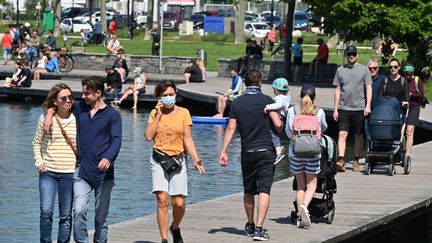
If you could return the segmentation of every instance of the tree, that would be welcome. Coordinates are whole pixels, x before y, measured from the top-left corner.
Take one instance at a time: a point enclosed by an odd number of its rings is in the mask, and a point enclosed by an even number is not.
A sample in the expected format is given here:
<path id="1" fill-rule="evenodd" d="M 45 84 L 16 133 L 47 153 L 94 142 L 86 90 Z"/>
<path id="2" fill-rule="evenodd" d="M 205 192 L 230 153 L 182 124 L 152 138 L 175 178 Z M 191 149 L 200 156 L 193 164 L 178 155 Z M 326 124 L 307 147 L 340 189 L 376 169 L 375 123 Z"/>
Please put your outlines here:
<path id="1" fill-rule="evenodd" d="M 237 0 L 239 1 L 235 1 L 234 6 L 237 11 L 236 15 L 235 34 L 235 44 L 239 44 L 244 43 L 244 20 L 246 8 L 246 0 Z"/>
<path id="2" fill-rule="evenodd" d="M 432 66 L 432 18 L 430 13 L 432 12 L 432 1 L 426 0 L 406 0 L 402 1 L 386 0 L 303 0 L 312 6 L 312 10 L 316 15 L 325 17 L 324 25 L 327 32 L 345 33 L 345 41 L 356 40 L 361 42 L 365 40 L 369 40 L 380 34 L 385 36 L 389 36 L 398 43 L 406 45 L 409 51 L 408 60 L 413 61 L 418 71 L 424 68 L 429 71 Z"/>

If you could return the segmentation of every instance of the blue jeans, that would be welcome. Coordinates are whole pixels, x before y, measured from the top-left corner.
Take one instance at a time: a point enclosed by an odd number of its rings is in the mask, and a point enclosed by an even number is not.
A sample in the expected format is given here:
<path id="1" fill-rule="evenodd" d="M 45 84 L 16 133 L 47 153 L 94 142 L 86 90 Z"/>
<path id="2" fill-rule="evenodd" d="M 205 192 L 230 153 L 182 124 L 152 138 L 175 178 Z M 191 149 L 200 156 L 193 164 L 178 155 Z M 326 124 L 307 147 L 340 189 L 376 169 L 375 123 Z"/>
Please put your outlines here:
<path id="1" fill-rule="evenodd" d="M 94 190 L 95 200 L 95 224 L 94 243 L 100 243 L 107 242 L 108 236 L 108 224 L 106 219 L 109 212 L 110 198 L 112 189 L 114 185 L 114 180 L 94 181 L 87 181 L 79 177 L 78 176 L 79 168 L 77 168 L 74 177 L 74 229 L 74 241 L 80 243 L 88 243 L 87 220 L 87 214 L 90 195 L 91 191 Z"/>
<path id="2" fill-rule="evenodd" d="M 40 242 L 43 243 L 47 242 L 52 243 L 52 226 L 54 209 L 55 199 L 58 191 L 59 205 L 59 225 L 57 242 L 69 242 L 70 240 L 72 221 L 72 214 L 71 216 L 73 197 L 73 173 L 59 173 L 48 171 L 40 174 L 39 179 L 40 205 Z"/>
<path id="3" fill-rule="evenodd" d="M 39 56 L 38 51 L 39 50 L 35 47 L 30 47 L 26 52 L 27 61 L 28 61 L 30 65 L 30 62 L 34 60 Z"/>

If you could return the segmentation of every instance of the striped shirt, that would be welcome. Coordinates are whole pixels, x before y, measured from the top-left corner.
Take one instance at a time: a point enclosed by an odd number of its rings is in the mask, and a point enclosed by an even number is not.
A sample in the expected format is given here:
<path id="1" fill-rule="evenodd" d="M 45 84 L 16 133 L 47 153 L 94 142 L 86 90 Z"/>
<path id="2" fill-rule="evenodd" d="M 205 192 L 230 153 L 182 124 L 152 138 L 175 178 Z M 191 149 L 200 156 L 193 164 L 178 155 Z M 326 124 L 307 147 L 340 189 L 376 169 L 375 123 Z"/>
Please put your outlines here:
<path id="1" fill-rule="evenodd" d="M 61 132 L 61 130 L 57 122 L 54 117 L 52 128 L 48 135 L 43 132 L 43 122 L 46 117 L 42 114 L 38 121 L 36 132 L 33 142 L 33 150 L 35 162 L 35 166 L 38 167 L 42 164 L 45 164 L 47 170 L 50 171 L 60 173 L 74 173 L 75 169 L 76 159 L 75 155 L 71 147 L 67 143 Z M 61 125 L 72 142 L 73 145 L 76 149 L 76 121 L 75 117 L 72 113 L 69 118 L 65 119 L 59 118 Z"/>

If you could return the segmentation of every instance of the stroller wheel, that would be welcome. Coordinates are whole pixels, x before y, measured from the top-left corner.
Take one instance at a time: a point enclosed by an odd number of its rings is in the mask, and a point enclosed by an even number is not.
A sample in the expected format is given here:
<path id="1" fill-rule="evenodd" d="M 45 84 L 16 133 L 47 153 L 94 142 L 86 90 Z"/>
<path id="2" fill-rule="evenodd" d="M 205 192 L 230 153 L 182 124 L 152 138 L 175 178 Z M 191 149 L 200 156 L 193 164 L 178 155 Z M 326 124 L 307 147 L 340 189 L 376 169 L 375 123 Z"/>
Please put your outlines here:
<path id="1" fill-rule="evenodd" d="M 405 154 L 403 162 L 404 172 L 405 174 L 409 174 L 411 169 L 411 160 L 410 156 L 406 155 Z"/>
<path id="2" fill-rule="evenodd" d="M 369 175 L 372 171 L 372 164 L 368 162 L 366 162 L 365 165 L 363 173 L 365 175 Z"/>
<path id="3" fill-rule="evenodd" d="M 297 216 L 295 212 L 293 211 L 291 211 L 290 215 L 290 219 L 291 223 L 295 223 L 294 222 L 297 217 L 295 216 Z"/>
<path id="4" fill-rule="evenodd" d="M 327 224 L 332 224 L 332 223 L 334 219 L 335 212 L 334 210 L 330 210 L 328 214 L 327 215 Z"/>
<path id="5" fill-rule="evenodd" d="M 396 171 L 395 165 L 393 164 L 389 164 L 388 173 L 391 177 L 392 176 L 395 175 Z"/>

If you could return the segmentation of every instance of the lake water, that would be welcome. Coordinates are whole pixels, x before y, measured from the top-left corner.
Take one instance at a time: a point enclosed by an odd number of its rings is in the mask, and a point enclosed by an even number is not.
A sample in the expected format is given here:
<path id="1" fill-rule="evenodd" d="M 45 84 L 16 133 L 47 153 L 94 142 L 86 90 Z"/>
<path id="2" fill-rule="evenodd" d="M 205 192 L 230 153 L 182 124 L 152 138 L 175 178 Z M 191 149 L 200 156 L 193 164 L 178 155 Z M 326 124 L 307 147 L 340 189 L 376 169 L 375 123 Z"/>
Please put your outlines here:
<path id="1" fill-rule="evenodd" d="M 30 102 L 13 102 L 0 100 L 0 122 L 2 126 L 0 130 L 0 242 L 39 242 L 39 211 L 38 174 L 34 163 L 31 143 L 34 137 L 36 122 L 42 111 L 40 103 Z M 110 224 L 116 223 L 156 212 L 156 205 L 154 197 L 151 191 L 151 177 L 149 161 L 152 143 L 146 141 L 143 134 L 148 118 L 148 110 L 142 109 L 135 113 L 128 109 L 119 110 L 123 120 L 123 142 L 121 151 L 116 161 L 115 184 L 112 195 L 109 219 Z M 187 203 L 191 204 L 242 191 L 242 185 L 240 165 L 240 137 L 235 135 L 229 150 L 230 162 L 228 169 L 220 167 L 217 160 L 223 136 L 224 130 L 223 126 L 203 125 L 193 125 L 193 134 L 196 146 L 205 166 L 207 173 L 202 176 L 188 164 L 189 192 Z M 289 177 L 287 160 L 277 165 L 275 179 L 279 180 Z M 93 201 L 90 201 L 89 228 L 93 228 Z M 54 217 L 54 240 L 57 233 L 58 214 L 57 205 Z"/>
<path id="2" fill-rule="evenodd" d="M 11 102 L 0 97 L 0 177 L 0 243 L 26 243 L 39 241 L 39 211 L 38 174 L 34 163 L 31 144 L 34 136 L 36 123 L 42 111 L 40 102 Z M 140 109 L 136 112 L 126 109 L 120 109 L 123 122 L 123 142 L 121 150 L 116 162 L 115 183 L 112 196 L 109 219 L 109 223 L 112 224 L 155 213 L 157 204 L 151 191 L 151 178 L 149 160 L 152 143 L 146 141 L 143 135 L 149 113 L 149 109 Z M 230 164 L 227 169 L 222 168 L 217 161 L 220 147 L 223 139 L 224 127 L 211 125 L 197 125 L 193 125 L 193 134 L 197 149 L 204 162 L 206 174 L 200 175 L 188 164 L 189 195 L 187 199 L 188 205 L 243 191 L 240 166 L 240 137 L 235 135 L 229 149 Z M 419 217 L 409 222 L 411 233 L 421 234 L 419 241 L 410 242 L 432 242 L 432 214 L 430 209 Z M 407 224 L 406 221 L 382 232 L 368 232 L 363 239 L 352 239 L 356 242 L 379 242 L 387 237 L 390 231 L 393 235 L 400 234 Z M 275 181 L 290 177 L 288 160 L 284 159 L 276 168 Z M 94 204 L 93 197 L 90 202 L 89 219 L 89 229 L 93 228 Z M 426 132 L 419 130 L 415 140 L 428 141 L 432 135 L 429 131 L 422 138 L 421 134 Z M 209 108 L 195 107 L 192 114 L 208 115 Z M 349 138 L 347 151 L 348 159 L 352 159 L 353 149 L 353 139 Z M 327 119 L 330 126 L 327 133 L 334 137 L 337 133 L 334 123 Z M 58 213 L 57 208 L 54 217 L 53 240 L 57 235 Z M 287 144 L 287 140 L 282 140 L 283 144 Z M 293 193 L 289 188 L 286 193 Z"/>

